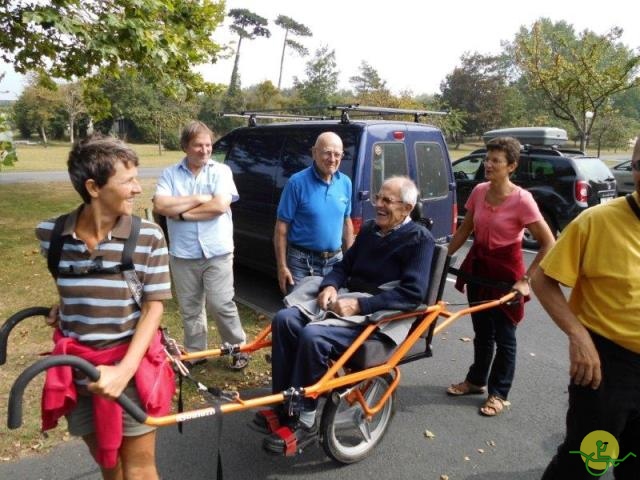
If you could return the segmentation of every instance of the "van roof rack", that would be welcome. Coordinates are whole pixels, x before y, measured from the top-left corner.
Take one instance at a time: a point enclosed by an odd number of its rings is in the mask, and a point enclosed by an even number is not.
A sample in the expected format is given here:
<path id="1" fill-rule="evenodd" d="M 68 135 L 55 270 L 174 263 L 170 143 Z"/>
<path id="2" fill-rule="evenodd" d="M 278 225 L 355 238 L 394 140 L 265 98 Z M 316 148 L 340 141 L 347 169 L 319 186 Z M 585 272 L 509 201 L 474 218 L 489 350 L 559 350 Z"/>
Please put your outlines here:
<path id="1" fill-rule="evenodd" d="M 358 104 L 347 104 L 345 105 L 332 105 L 327 107 L 329 110 L 341 112 L 341 123 L 350 123 L 349 112 L 367 113 L 377 115 L 412 115 L 414 118 L 414 122 L 418 123 L 420 118 L 423 117 L 437 115 L 441 116 L 448 115 L 448 112 L 440 111 L 419 110 L 371 106 L 366 106 Z"/>
<path id="2" fill-rule="evenodd" d="M 420 110 L 370 106 L 365 106 L 358 104 L 347 104 L 343 105 L 335 105 L 311 107 L 306 107 L 306 109 L 316 111 L 326 110 L 336 112 L 340 112 L 340 122 L 344 124 L 350 123 L 349 112 L 356 112 L 362 116 L 373 115 L 377 116 L 392 115 L 411 115 L 417 124 L 422 117 L 437 115 L 441 116 L 448 115 L 448 112 L 440 111 Z M 221 117 L 244 118 L 248 118 L 248 127 L 253 127 L 257 125 L 257 119 L 292 120 L 331 120 L 337 117 L 334 115 L 319 115 L 295 113 L 287 113 L 287 109 L 265 109 L 267 110 L 241 111 L 237 113 L 221 113 Z"/>
<path id="3" fill-rule="evenodd" d="M 326 116 L 279 113 L 272 111 L 242 111 L 238 113 L 222 113 L 221 117 L 242 118 L 248 118 L 248 127 L 253 127 L 257 125 L 257 119 L 291 120 L 326 120 L 331 118 Z"/>

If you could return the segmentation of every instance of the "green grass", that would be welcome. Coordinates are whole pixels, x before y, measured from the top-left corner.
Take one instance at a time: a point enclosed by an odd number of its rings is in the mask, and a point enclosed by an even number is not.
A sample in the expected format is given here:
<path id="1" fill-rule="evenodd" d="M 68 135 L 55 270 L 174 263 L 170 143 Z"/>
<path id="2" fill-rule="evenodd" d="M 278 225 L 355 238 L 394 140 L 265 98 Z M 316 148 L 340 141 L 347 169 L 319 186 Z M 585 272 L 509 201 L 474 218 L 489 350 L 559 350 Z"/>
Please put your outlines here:
<path id="1" fill-rule="evenodd" d="M 17 149 L 18 161 L 11 167 L 3 167 L 3 171 L 11 172 L 34 171 L 51 171 L 66 170 L 66 161 L 72 144 L 65 142 L 52 142 L 47 147 L 40 145 L 25 145 L 21 144 L 17 145 Z M 157 145 L 149 144 L 129 144 L 138 155 L 140 160 L 140 167 L 161 167 L 171 165 L 181 159 L 184 154 L 180 151 L 164 151 L 160 154 Z"/>
<path id="2" fill-rule="evenodd" d="M 39 145 L 17 145 L 18 160 L 13 167 L 3 167 L 2 171 L 11 172 L 36 171 L 57 171 L 66 170 L 66 162 L 70 147 L 70 143 L 54 142 L 47 147 Z M 162 167 L 172 165 L 182 158 L 184 152 L 178 151 L 165 151 L 159 155 L 158 145 L 146 144 L 129 144 L 139 156 L 141 167 Z M 484 146 L 482 140 L 465 142 L 454 149 L 455 145 L 449 145 L 449 152 L 452 162 L 470 153 L 474 150 Z M 606 161 L 606 157 L 610 155 L 618 155 L 627 153 L 630 159 L 631 150 L 626 151 L 602 150 L 601 157 Z M 591 155 L 597 155 L 596 149 L 588 149 L 587 152 Z M 612 165 L 618 161 L 610 161 Z"/>
<path id="3" fill-rule="evenodd" d="M 34 231 L 37 222 L 69 211 L 79 204 L 79 198 L 70 185 L 63 183 L 47 184 L 11 184 L 0 187 L 0 239 L 0 283 L 3 287 L 0 303 L 0 322 L 21 309 L 33 306 L 50 306 L 56 302 L 56 291 L 46 267 L 46 261 L 40 254 Z M 23 426 L 16 430 L 8 430 L 5 423 L 9 389 L 18 375 L 27 367 L 40 358 L 38 353 L 50 351 L 52 345 L 50 328 L 44 325 L 42 318 L 25 319 L 9 336 L 7 362 L 0 370 L 0 463 L 48 450 L 52 446 L 67 439 L 65 422 L 45 436 L 39 432 L 39 407 L 42 376 L 33 381 L 26 390 L 23 411 Z M 226 368 L 229 358 L 217 358 L 197 370 L 197 376 L 204 384 L 239 390 L 270 383 L 269 366 L 262 353 L 256 352 L 248 368 L 241 372 L 232 371 Z M 163 324 L 177 341 L 182 342 L 182 328 L 175 300 L 166 301 Z M 250 339 L 269 323 L 265 317 L 239 305 L 242 323 Z M 137 202 L 136 213 L 142 216 L 144 207 L 149 207 L 155 181 L 147 178 L 143 182 L 144 197 Z M 201 408 L 201 399 L 192 388 L 187 388 L 186 408 Z M 215 346 L 220 342 L 214 324 L 210 323 L 210 345 Z"/>

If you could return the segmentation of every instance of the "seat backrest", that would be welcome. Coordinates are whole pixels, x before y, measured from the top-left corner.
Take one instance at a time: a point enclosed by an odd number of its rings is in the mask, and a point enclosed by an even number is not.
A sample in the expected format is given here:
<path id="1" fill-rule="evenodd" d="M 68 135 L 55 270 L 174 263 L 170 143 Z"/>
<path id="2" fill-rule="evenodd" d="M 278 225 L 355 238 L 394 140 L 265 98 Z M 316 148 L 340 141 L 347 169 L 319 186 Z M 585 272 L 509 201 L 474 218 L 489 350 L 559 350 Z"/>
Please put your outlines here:
<path id="1" fill-rule="evenodd" d="M 448 250 L 447 246 L 441 244 L 435 246 L 431 266 L 430 278 L 425 300 L 425 305 L 432 305 L 441 300 L 446 282 L 449 261 Z M 433 332 L 436 322 L 434 322 L 431 327 L 422 335 L 423 339 L 432 337 Z"/>
<path id="2" fill-rule="evenodd" d="M 428 289 L 426 294 L 425 301 L 426 305 L 432 305 L 441 299 L 444 287 L 443 278 L 447 270 L 447 257 L 448 249 L 446 245 L 439 244 L 435 246 L 431 265 L 431 269 Z"/>

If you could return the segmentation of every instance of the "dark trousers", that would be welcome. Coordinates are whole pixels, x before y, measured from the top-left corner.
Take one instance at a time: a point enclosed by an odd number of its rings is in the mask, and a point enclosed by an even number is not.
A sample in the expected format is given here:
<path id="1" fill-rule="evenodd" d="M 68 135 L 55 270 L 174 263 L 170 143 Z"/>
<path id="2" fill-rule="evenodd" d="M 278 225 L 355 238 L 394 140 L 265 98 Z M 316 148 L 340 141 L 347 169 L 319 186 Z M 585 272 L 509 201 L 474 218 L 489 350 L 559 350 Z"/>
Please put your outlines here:
<path id="1" fill-rule="evenodd" d="M 581 455 L 568 453 L 572 451 L 581 451 L 581 442 L 585 436 L 595 430 L 605 430 L 617 439 L 620 448 L 618 458 L 622 459 L 631 451 L 637 456 L 629 456 L 614 469 L 614 477 L 618 480 L 638 480 L 640 476 L 640 354 L 629 351 L 602 337 L 591 333 L 600 356 L 603 378 L 600 387 L 596 390 L 571 384 L 569 388 L 569 405 L 566 421 L 566 437 L 543 475 L 543 480 L 563 480 L 567 479 L 590 480 L 596 477 L 587 472 Z"/>
<path id="2" fill-rule="evenodd" d="M 361 327 L 345 327 L 310 324 L 307 318 L 296 308 L 287 308 L 279 311 L 272 320 L 272 368 L 273 392 L 278 393 L 292 386 L 296 388 L 307 387 L 318 381 L 327 371 L 329 358 L 336 358 L 348 348 L 362 331 Z M 317 404 L 317 400 L 305 398 L 302 405 L 305 410 L 314 410 Z"/>
<path id="3" fill-rule="evenodd" d="M 516 327 L 506 315 L 498 308 L 472 313 L 472 321 L 475 334 L 474 343 L 474 360 L 465 379 L 475 385 L 481 386 L 488 385 L 488 395 L 496 395 L 506 400 L 512 385 L 516 366 Z"/>

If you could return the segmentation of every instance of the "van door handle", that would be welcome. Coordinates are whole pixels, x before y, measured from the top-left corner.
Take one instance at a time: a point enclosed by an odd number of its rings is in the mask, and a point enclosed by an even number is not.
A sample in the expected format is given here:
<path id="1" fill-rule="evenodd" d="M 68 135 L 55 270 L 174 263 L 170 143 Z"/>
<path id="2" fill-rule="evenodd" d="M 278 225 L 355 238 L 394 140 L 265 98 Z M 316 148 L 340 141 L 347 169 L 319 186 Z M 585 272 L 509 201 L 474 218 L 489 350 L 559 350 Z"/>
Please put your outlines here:
<path id="1" fill-rule="evenodd" d="M 358 195 L 358 199 L 362 201 L 365 201 L 370 199 L 370 192 L 368 191 L 359 191 Z"/>

